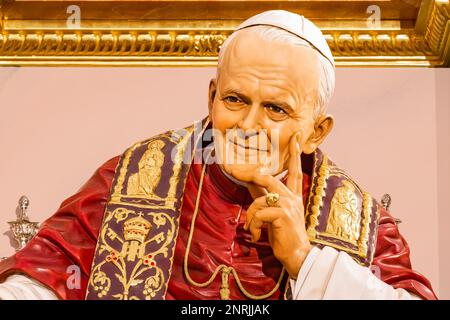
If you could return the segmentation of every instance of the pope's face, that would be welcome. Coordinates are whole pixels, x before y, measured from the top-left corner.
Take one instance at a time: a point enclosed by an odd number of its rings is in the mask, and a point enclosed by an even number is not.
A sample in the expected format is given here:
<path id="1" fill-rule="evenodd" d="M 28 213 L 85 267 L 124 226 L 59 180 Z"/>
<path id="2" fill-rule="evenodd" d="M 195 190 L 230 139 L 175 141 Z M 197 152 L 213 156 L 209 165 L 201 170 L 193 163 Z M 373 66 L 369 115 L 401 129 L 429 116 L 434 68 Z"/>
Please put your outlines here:
<path id="1" fill-rule="evenodd" d="M 269 42 L 261 38 L 250 28 L 239 32 L 236 37 L 229 45 L 218 78 L 211 81 L 209 107 L 210 117 L 214 130 L 214 142 L 219 164 L 238 167 L 248 172 L 259 167 L 266 167 L 272 176 L 286 169 L 289 156 L 289 143 L 298 135 L 302 151 L 309 153 L 315 150 L 319 142 L 315 137 L 315 123 L 314 110 L 316 103 L 319 80 L 319 55 L 314 49 L 302 46 L 297 47 L 279 42 Z"/>

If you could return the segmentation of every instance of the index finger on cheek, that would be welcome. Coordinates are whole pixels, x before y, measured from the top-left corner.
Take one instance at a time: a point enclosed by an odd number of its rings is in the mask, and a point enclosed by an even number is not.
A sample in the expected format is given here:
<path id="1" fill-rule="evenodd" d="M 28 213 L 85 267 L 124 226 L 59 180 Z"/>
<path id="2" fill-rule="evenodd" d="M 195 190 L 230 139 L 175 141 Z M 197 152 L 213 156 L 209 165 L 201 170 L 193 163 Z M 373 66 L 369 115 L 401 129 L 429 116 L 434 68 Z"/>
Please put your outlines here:
<path id="1" fill-rule="evenodd" d="M 289 189 L 295 194 L 302 197 L 302 181 L 303 177 L 301 161 L 301 132 L 297 132 L 291 139 L 290 144 L 290 156 L 288 166 L 288 176 L 286 184 Z"/>

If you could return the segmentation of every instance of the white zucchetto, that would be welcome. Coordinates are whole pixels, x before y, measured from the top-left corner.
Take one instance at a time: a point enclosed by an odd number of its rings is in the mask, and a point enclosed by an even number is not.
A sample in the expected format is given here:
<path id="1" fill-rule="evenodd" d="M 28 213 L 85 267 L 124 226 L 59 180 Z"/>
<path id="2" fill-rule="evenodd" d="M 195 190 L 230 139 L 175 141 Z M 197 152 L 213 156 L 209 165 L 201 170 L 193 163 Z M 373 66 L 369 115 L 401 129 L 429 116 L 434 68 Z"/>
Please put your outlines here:
<path id="1" fill-rule="evenodd" d="M 269 10 L 271 11 L 266 11 L 251 17 L 239 25 L 235 30 L 236 31 L 253 26 L 261 25 L 265 25 L 277 27 L 287 31 L 306 41 L 327 59 L 334 66 L 334 60 L 330 49 L 325 38 L 320 29 L 309 20 L 298 14 L 283 10 Z"/>

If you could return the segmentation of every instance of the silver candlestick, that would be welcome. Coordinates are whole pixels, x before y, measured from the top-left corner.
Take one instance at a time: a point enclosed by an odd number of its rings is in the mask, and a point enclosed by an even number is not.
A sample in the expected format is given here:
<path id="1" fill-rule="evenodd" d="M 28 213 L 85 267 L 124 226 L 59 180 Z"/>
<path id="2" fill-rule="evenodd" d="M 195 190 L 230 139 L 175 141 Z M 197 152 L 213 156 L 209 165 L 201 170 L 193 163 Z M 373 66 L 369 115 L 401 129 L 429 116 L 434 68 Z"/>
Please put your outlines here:
<path id="1" fill-rule="evenodd" d="M 38 229 L 38 222 L 30 222 L 27 214 L 27 210 L 29 206 L 29 200 L 26 196 L 22 196 L 19 200 L 19 204 L 20 214 L 18 218 L 14 221 L 9 221 L 10 228 L 14 235 L 15 240 L 17 241 L 19 245 L 16 251 L 20 250 L 33 238 L 36 233 Z"/>

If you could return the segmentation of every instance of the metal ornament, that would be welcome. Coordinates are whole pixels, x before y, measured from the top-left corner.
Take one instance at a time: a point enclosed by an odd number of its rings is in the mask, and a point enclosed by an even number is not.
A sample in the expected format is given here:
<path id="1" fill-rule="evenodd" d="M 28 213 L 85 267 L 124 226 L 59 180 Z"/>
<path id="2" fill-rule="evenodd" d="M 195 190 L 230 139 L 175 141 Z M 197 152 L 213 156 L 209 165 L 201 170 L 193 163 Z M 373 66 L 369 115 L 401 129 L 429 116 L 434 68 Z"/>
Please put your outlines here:
<path id="1" fill-rule="evenodd" d="M 30 222 L 27 214 L 27 210 L 29 206 L 30 201 L 26 196 L 22 196 L 19 200 L 20 216 L 14 221 L 8 222 L 10 228 L 14 235 L 14 238 L 19 244 L 16 250 L 17 251 L 21 250 L 34 236 L 38 229 L 38 222 Z"/>

